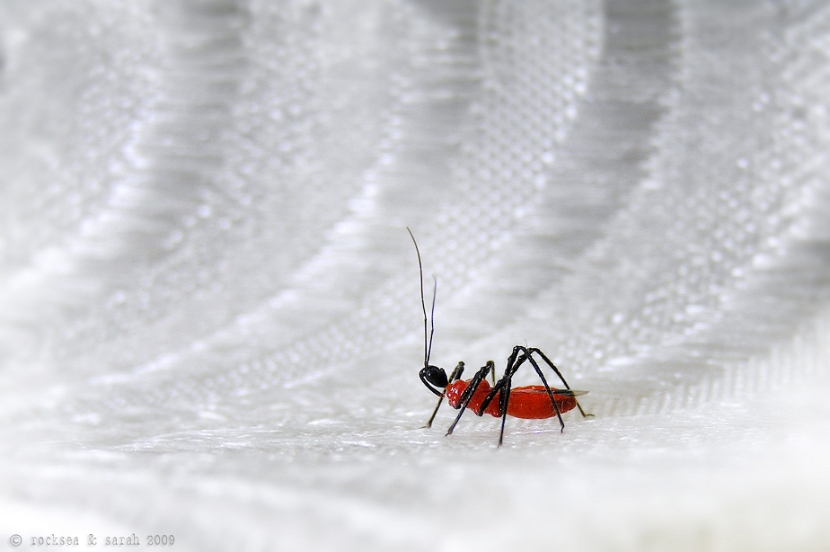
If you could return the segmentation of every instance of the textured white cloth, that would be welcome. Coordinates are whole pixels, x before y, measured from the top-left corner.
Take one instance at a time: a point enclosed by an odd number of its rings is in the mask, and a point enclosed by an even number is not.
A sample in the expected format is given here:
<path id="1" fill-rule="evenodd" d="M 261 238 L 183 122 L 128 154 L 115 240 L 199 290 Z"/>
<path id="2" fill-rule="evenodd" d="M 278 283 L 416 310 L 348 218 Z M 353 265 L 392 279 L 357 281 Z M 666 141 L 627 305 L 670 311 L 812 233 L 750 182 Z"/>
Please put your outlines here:
<path id="1" fill-rule="evenodd" d="M 3 0 L 0 14 L 0 537 L 93 536 L 174 535 L 176 550 L 523 550 L 810 549 L 830 548 L 830 406 L 827 400 L 830 323 L 830 8 L 823 2 L 504 1 L 442 0 L 162 0 L 143 2 Z M 418 237 L 429 292 L 432 274 L 438 283 L 432 363 L 450 369 L 464 359 L 468 377 L 490 358 L 501 372 L 514 344 L 537 346 L 553 358 L 595 419 L 567 413 L 564 434 L 554 420 L 507 421 L 504 447 L 496 449 L 499 421 L 467 412 L 450 438 L 443 435 L 455 412 L 445 406 L 432 429 L 421 429 L 435 401 L 418 380 L 424 343 L 416 257 L 406 226 Z M 516 385 L 538 382 L 529 366 L 517 375 Z"/>

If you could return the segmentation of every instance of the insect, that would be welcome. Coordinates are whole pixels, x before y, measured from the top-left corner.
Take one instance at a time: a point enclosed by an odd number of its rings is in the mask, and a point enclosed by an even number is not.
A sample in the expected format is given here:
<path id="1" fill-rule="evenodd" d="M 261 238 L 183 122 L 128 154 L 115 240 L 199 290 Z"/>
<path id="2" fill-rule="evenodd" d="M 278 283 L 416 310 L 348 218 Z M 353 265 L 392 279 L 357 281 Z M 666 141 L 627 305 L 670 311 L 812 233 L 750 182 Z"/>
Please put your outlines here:
<path id="1" fill-rule="evenodd" d="M 585 412 L 576 397 L 586 394 L 586 391 L 572 390 L 557 367 L 540 349 L 516 345 L 508 359 L 503 376 L 496 383 L 494 362 L 490 360 L 469 380 L 461 380 L 465 366 L 464 362 L 459 362 L 448 378 L 443 368 L 429 364 L 434 332 L 434 316 L 437 282 L 434 277 L 433 297 L 430 316 L 428 318 L 424 295 L 423 270 L 420 252 L 412 231 L 406 227 L 415 246 L 419 266 L 421 303 L 424 317 L 424 367 L 418 372 L 422 383 L 434 394 L 440 398 L 425 427 L 431 426 L 444 399 L 459 412 L 445 435 L 452 434 L 465 410 L 470 408 L 478 417 L 486 413 L 501 418 L 501 425 L 498 446 L 503 444 L 504 429 L 507 415 L 525 419 L 542 419 L 556 416 L 560 424 L 560 431 L 564 431 L 563 413 L 577 408 L 583 417 L 594 416 Z M 528 362 L 542 381 L 542 385 L 512 387 L 512 380 L 518 369 Z M 564 385 L 565 389 L 550 388 L 540 366 L 540 361 L 549 366 Z M 487 380 L 488 375 L 492 378 L 492 386 Z"/>

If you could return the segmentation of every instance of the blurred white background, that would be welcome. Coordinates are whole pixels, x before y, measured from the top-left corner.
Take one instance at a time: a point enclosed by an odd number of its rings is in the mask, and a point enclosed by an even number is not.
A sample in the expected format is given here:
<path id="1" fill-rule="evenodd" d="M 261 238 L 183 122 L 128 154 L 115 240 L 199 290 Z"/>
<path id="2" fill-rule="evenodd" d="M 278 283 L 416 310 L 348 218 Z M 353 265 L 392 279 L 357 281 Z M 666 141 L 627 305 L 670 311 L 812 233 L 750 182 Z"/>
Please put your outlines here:
<path id="1" fill-rule="evenodd" d="M 823 1 L 737 2 L 534 0 L 159 0 L 140 2 L 100 0 L 2 1 L 0 14 L 0 539 L 57 535 L 129 536 L 174 535 L 177 550 L 765 550 L 830 549 L 830 380 L 830 158 L 830 8 Z M 439 280 L 432 362 L 449 369 L 463 359 L 471 372 L 492 358 L 501 372 L 514 344 L 538 346 L 556 361 L 595 419 L 568 414 L 562 435 L 555 421 L 508 421 L 504 447 L 497 450 L 498 420 L 466 414 L 452 437 L 442 436 L 455 411 L 445 407 L 431 430 L 422 429 L 435 400 L 417 379 L 423 350 L 417 263 L 406 225 L 418 236 L 426 274 Z M 530 370 L 516 381 L 533 383 Z"/>

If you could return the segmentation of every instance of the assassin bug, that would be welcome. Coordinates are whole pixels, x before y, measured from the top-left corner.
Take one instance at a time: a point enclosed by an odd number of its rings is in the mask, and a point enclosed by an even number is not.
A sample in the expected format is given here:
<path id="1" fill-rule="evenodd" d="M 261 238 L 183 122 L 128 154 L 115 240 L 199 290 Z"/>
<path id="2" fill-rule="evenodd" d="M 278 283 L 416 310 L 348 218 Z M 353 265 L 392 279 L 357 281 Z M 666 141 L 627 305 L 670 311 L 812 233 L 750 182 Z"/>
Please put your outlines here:
<path id="1" fill-rule="evenodd" d="M 445 369 L 429 364 L 434 330 L 434 316 L 437 281 L 433 276 L 434 284 L 431 312 L 428 318 L 425 304 L 422 263 L 419 248 L 411 230 L 406 227 L 415 246 L 419 266 L 421 303 L 424 316 L 424 367 L 418 372 L 422 383 L 434 394 L 440 398 L 425 427 L 430 428 L 445 397 L 448 403 L 459 412 L 445 435 L 451 435 L 465 410 L 470 409 L 479 417 L 485 413 L 502 418 L 498 446 L 502 445 L 506 419 L 507 415 L 525 419 L 542 419 L 556 416 L 560 424 L 560 431 L 564 431 L 564 423 L 561 414 L 577 407 L 583 417 L 589 417 L 575 398 L 588 392 L 572 390 L 557 367 L 540 349 L 517 345 L 509 356 L 503 376 L 496 383 L 494 362 L 490 360 L 469 380 L 461 380 L 465 365 L 463 361 L 459 362 L 448 378 Z M 512 380 L 517 371 L 526 362 L 531 365 L 543 384 L 512 388 Z M 550 367 L 566 388 L 558 389 L 550 387 L 540 367 L 539 358 Z M 492 378 L 493 386 L 487 381 L 488 374 Z"/>

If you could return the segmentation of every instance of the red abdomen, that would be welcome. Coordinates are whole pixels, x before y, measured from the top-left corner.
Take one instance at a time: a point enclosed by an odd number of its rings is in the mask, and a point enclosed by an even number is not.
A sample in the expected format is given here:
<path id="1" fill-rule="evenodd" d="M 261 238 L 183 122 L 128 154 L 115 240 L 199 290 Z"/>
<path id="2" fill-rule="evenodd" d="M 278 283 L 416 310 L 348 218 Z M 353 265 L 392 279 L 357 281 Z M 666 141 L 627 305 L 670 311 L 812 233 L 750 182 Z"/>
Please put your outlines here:
<path id="1" fill-rule="evenodd" d="M 556 412 L 543 385 L 531 385 L 511 389 L 508 405 L 507 414 L 514 417 L 526 419 L 543 419 L 555 416 Z M 462 393 L 469 386 L 469 381 L 458 380 L 446 387 L 446 396 L 449 403 L 453 408 L 457 408 Z M 492 388 L 486 380 L 481 382 L 466 408 L 477 412 Z M 556 395 L 557 389 L 550 389 L 561 414 L 576 407 L 576 399 L 572 396 Z M 484 412 L 499 418 L 499 393 L 493 398 Z"/>
<path id="2" fill-rule="evenodd" d="M 508 405 L 508 415 L 526 419 L 541 419 L 556 416 L 556 412 L 544 387 L 539 385 L 519 387 L 511 390 Z M 576 397 L 556 394 L 557 389 L 551 389 L 560 414 L 576 408 Z"/>

